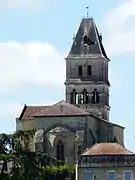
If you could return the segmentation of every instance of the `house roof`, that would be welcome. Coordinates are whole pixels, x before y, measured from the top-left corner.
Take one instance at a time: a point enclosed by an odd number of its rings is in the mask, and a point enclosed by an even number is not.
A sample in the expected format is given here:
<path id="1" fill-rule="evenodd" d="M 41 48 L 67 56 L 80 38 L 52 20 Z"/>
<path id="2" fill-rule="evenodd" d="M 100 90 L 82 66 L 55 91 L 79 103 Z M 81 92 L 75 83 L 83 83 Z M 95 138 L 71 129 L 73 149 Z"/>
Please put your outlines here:
<path id="1" fill-rule="evenodd" d="M 87 149 L 86 149 L 82 155 L 83 156 L 84 154 L 84 156 L 99 155 L 130 155 L 134 154 L 134 153 L 128 150 L 123 146 L 117 143 L 98 143 L 100 144 L 96 144 L 91 147 Z"/>
<path id="2" fill-rule="evenodd" d="M 29 119 L 33 117 L 40 117 L 51 116 L 49 117 L 54 116 L 84 116 L 89 115 L 89 113 L 82 109 L 78 108 L 75 106 L 68 103 L 64 101 L 61 101 L 53 105 L 49 106 L 27 106 L 25 105 L 19 118 L 20 119 Z"/>
<path id="3" fill-rule="evenodd" d="M 105 50 L 102 43 L 102 38 L 98 31 L 94 21 L 93 18 L 84 18 L 82 20 L 76 35 L 74 39 L 73 44 L 70 51 L 69 56 L 73 56 L 86 54 L 85 53 L 85 49 L 87 43 L 88 50 L 87 54 L 92 55 L 99 55 L 105 57 L 107 60 L 108 58 L 106 54 Z M 86 43 L 84 42 L 85 40 L 86 42 Z"/>

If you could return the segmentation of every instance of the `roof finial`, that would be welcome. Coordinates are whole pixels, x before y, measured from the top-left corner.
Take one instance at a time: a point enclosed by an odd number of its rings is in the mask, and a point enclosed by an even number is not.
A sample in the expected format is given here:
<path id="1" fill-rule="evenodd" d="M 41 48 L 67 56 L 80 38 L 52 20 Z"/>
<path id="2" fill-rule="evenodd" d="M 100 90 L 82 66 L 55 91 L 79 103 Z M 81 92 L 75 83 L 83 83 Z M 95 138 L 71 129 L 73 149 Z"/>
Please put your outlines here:
<path id="1" fill-rule="evenodd" d="M 89 6 L 86 6 L 86 15 L 88 19 L 89 16 Z"/>

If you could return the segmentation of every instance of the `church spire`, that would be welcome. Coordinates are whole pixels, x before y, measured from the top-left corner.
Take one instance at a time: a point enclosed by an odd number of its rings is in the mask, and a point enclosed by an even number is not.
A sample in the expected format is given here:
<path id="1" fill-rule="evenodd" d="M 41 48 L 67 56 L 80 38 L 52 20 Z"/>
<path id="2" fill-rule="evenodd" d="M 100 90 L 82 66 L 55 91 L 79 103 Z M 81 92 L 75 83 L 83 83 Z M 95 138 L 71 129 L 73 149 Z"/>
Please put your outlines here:
<path id="1" fill-rule="evenodd" d="M 88 11 L 87 13 L 87 18 L 83 18 L 81 22 L 80 26 L 76 35 L 73 42 L 69 55 L 70 56 L 86 55 L 87 54 L 89 56 L 98 56 L 105 57 L 107 60 L 108 58 L 106 54 L 105 50 L 102 43 L 102 38 L 98 31 L 94 21 L 93 18 L 89 18 L 88 15 Z"/>
<path id="2" fill-rule="evenodd" d="M 77 33 L 73 40 L 73 44 L 71 48 L 70 52 L 66 60 L 66 79 L 65 83 L 66 87 L 66 101 L 79 107 L 91 112 L 97 116 L 101 117 L 106 120 L 109 120 L 109 112 L 110 108 L 109 103 L 109 88 L 110 84 L 108 78 L 108 65 L 109 61 L 104 49 L 102 42 L 102 35 L 99 34 L 97 28 L 93 19 L 85 16 L 82 20 Z"/>

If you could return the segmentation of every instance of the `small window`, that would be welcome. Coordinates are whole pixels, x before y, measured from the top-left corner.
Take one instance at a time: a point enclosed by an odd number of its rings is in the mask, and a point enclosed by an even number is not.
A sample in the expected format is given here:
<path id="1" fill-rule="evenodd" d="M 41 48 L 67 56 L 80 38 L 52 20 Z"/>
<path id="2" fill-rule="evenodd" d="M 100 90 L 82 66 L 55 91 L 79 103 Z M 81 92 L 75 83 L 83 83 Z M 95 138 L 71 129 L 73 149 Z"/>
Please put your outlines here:
<path id="1" fill-rule="evenodd" d="M 75 89 L 74 88 L 70 95 L 70 103 L 73 104 L 78 104 L 78 95 Z"/>
<path id="2" fill-rule="evenodd" d="M 96 43 L 94 42 L 93 42 L 85 33 L 83 36 L 84 45 L 94 45 Z"/>
<path id="3" fill-rule="evenodd" d="M 81 104 L 84 104 L 84 97 L 82 92 L 81 95 Z"/>
<path id="4" fill-rule="evenodd" d="M 92 75 L 92 70 L 90 64 L 87 68 L 87 72 L 88 76 Z"/>
<path id="5" fill-rule="evenodd" d="M 123 180 L 132 180 L 132 172 L 127 170 L 128 171 L 124 171 L 124 176 Z"/>
<path id="6" fill-rule="evenodd" d="M 83 97 L 83 104 L 88 104 L 88 99 L 89 95 L 87 91 L 86 90 L 85 88 L 82 93 Z"/>
<path id="7" fill-rule="evenodd" d="M 78 66 L 78 75 L 81 76 L 82 76 L 82 66 L 80 66 L 82 65 Z"/>
<path id="8" fill-rule="evenodd" d="M 79 96 L 76 92 L 76 100 L 75 104 L 79 104 Z"/>
<path id="9" fill-rule="evenodd" d="M 117 175 L 115 171 L 109 171 L 107 176 L 108 176 L 107 180 L 116 180 L 118 178 L 116 177 Z"/>
<path id="10" fill-rule="evenodd" d="M 57 148 L 56 146 L 57 150 L 56 148 L 57 152 L 57 159 L 63 161 L 65 160 L 64 153 L 64 145 L 62 141 L 60 139 L 57 144 Z"/>
<path id="11" fill-rule="evenodd" d="M 92 103 L 99 103 L 99 91 L 98 93 L 97 89 L 93 89 L 95 90 L 92 92 Z"/>
<path id="12" fill-rule="evenodd" d="M 92 176 L 92 172 L 89 170 L 85 170 L 84 173 L 84 180 L 92 180 L 93 179 Z"/>
<path id="13" fill-rule="evenodd" d="M 89 45 L 89 38 L 85 35 L 83 36 L 84 44 L 85 45 Z"/>

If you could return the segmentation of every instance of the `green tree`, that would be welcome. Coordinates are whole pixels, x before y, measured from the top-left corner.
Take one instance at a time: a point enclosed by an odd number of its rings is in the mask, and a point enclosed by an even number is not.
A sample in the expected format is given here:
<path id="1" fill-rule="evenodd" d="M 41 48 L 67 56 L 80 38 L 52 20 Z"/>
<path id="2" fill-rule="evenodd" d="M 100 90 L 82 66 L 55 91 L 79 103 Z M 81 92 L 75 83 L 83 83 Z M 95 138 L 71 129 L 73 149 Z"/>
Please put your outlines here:
<path id="1" fill-rule="evenodd" d="M 64 162 L 58 161 L 56 159 L 45 153 L 37 152 L 32 152 L 30 148 L 30 143 L 32 139 L 33 139 L 35 134 L 35 130 L 28 130 L 24 131 L 18 131 L 13 134 L 8 135 L 4 134 L 0 134 L 0 162 L 2 162 L 2 166 L 0 176 L 0 180 L 50 180 L 54 180 L 58 179 L 60 180 L 64 180 L 67 175 L 69 170 L 67 166 L 66 166 Z M 11 163 L 12 161 L 12 166 L 10 170 L 9 167 L 9 162 Z"/>

